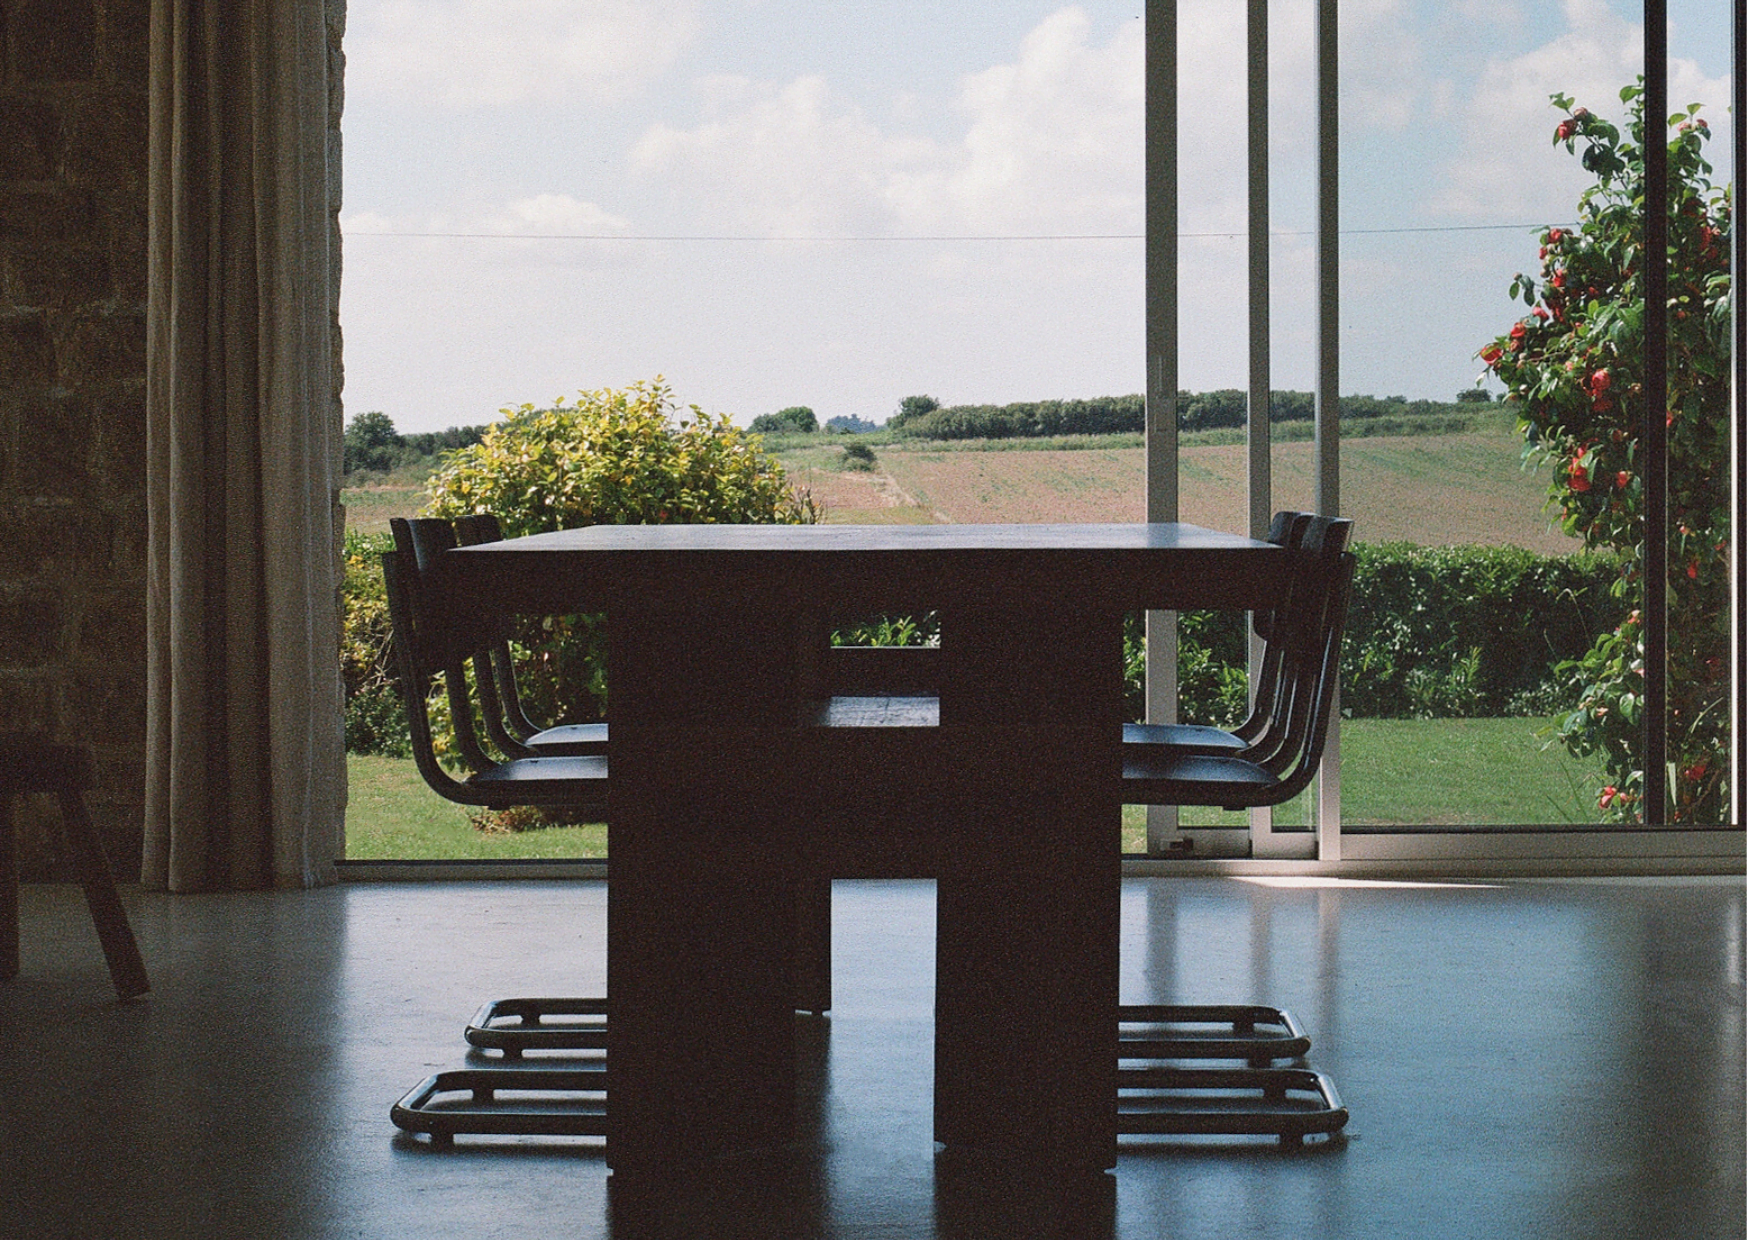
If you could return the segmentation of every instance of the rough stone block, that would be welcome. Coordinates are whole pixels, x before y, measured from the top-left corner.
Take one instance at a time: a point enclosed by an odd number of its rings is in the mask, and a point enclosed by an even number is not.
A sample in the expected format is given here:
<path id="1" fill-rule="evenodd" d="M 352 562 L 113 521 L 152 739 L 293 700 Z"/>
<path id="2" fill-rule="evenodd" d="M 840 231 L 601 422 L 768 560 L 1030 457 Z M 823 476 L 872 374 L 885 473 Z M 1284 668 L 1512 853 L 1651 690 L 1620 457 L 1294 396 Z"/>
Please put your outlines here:
<path id="1" fill-rule="evenodd" d="M 145 375 L 145 317 L 143 307 L 110 311 L 77 311 L 51 317 L 58 384 L 72 388 L 113 380 L 124 380 Z"/>
<path id="2" fill-rule="evenodd" d="M 117 579 L 144 580 L 147 556 L 147 514 L 143 472 L 140 487 L 136 492 L 114 499 L 108 507 L 113 514 L 112 561 Z"/>
<path id="3" fill-rule="evenodd" d="M 111 267 L 103 250 L 89 245 L 41 245 L 15 243 L 0 249 L 0 281 L 15 305 L 39 309 L 71 305 L 80 305 L 108 299 L 112 292 Z"/>
<path id="4" fill-rule="evenodd" d="M 98 208 L 97 234 L 101 237 L 107 260 L 111 294 L 116 305 L 143 309 L 147 299 L 147 252 L 148 222 L 144 191 L 138 195 L 106 198 Z"/>
<path id="5" fill-rule="evenodd" d="M 64 110 L 65 146 L 63 160 L 63 174 L 74 182 L 99 187 L 103 195 L 142 198 L 145 192 L 148 136 L 147 103 L 144 94 L 122 90 L 91 90 Z"/>
<path id="6" fill-rule="evenodd" d="M 143 495 L 145 483 L 146 421 L 144 376 L 139 379 L 119 382 L 107 389 L 96 402 L 96 443 L 92 461 L 93 488 L 111 500 Z"/>
<path id="7" fill-rule="evenodd" d="M 0 385 L 24 389 L 47 386 L 54 378 L 54 354 L 44 314 L 38 310 L 10 311 L 0 310 Z"/>
<path id="8" fill-rule="evenodd" d="M 87 241 L 91 238 L 94 216 L 91 195 L 88 190 L 58 185 L 17 184 L 0 182 L 0 244 L 61 245 Z"/>
<path id="9" fill-rule="evenodd" d="M 78 657 L 93 666 L 106 666 L 116 669 L 116 676 L 142 676 L 146 658 L 145 633 L 146 625 L 144 583 L 107 585 L 92 590 L 81 600 L 77 646 Z"/>
<path id="10" fill-rule="evenodd" d="M 25 404 L 19 411 L 7 480 L 16 493 L 33 497 L 60 498 L 88 501 L 94 496 L 91 473 L 91 450 L 94 428 L 90 402 L 78 394 L 71 393 L 57 398 L 51 397 Z"/>
<path id="11" fill-rule="evenodd" d="M 4 587 L 0 592 L 0 667 L 24 669 L 43 668 L 52 663 L 59 652 L 62 614 L 58 595 L 38 589 L 19 590 Z"/>
<path id="12" fill-rule="evenodd" d="M 146 692 L 142 631 L 140 658 L 128 666 L 80 664 L 74 668 L 64 689 L 63 709 L 66 718 L 88 721 L 91 728 L 100 729 L 105 742 L 143 745 L 146 726 Z"/>
<path id="13" fill-rule="evenodd" d="M 151 0 L 102 0 L 98 11 L 97 54 L 98 76 L 108 83 L 133 87 L 143 91 L 148 81 L 149 28 Z"/>
<path id="14" fill-rule="evenodd" d="M 12 41 L 11 79 L 15 82 L 41 83 L 87 81 L 92 78 L 95 64 L 96 13 L 94 0 L 13 0 L 9 24 Z"/>
<path id="15" fill-rule="evenodd" d="M 55 693 L 55 679 L 52 673 L 34 672 L 20 673 L 0 673 L 0 731 L 52 732 L 57 721 L 54 709 Z"/>
<path id="16" fill-rule="evenodd" d="M 51 179 L 56 161 L 58 121 L 51 107 L 44 100 L 12 94 L 0 94 L 0 181 L 33 181 Z"/>
<path id="17" fill-rule="evenodd" d="M 0 527 L 8 530 L 8 537 L 0 540 L 0 581 L 14 581 L 40 573 L 82 573 L 109 564 L 115 535 L 115 516 L 87 505 L 64 503 L 12 503 L 0 508 Z"/>

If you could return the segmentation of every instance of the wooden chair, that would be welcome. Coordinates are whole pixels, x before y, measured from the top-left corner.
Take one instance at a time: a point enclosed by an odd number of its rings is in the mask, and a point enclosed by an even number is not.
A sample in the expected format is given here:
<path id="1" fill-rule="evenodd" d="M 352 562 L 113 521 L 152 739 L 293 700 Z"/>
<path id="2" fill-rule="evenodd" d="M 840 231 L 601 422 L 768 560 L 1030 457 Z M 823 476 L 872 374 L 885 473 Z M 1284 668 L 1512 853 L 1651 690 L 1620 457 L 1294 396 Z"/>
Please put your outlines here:
<path id="1" fill-rule="evenodd" d="M 490 675 L 482 677 L 480 687 L 484 724 L 494 743 L 506 754 L 518 756 L 578 756 L 607 753 L 609 731 L 606 722 L 542 726 L 530 721 L 522 702 L 507 634 L 499 631 L 488 648 L 486 662 Z M 499 541 L 503 538 L 499 521 L 494 514 L 475 514 L 455 519 L 453 526 L 458 545 L 470 546 Z"/>
<path id="2" fill-rule="evenodd" d="M 1281 653 L 1269 716 L 1256 739 L 1239 752 L 1211 753 L 1201 747 L 1125 737 L 1123 779 L 1126 804 L 1211 805 L 1231 809 L 1280 804 L 1297 795 L 1311 780 L 1322 757 L 1338 668 L 1341 638 L 1352 580 L 1354 558 L 1345 548 L 1352 522 L 1318 516 L 1307 525 L 1290 589 L 1290 610 L 1275 616 L 1273 643 L 1280 643 Z"/>
<path id="3" fill-rule="evenodd" d="M 510 756 L 500 760 L 486 752 L 475 726 L 466 667 L 472 664 L 483 693 L 492 680 L 491 655 L 500 638 L 492 620 L 441 606 L 430 584 L 439 556 L 457 544 L 453 527 L 443 519 L 391 520 L 397 548 L 382 557 L 397 669 L 406 708 L 414 758 L 423 779 L 442 797 L 461 803 L 502 809 L 517 805 L 575 807 L 603 814 L 607 813 L 608 761 L 604 754 L 557 756 Z M 449 773 L 436 756 L 427 703 L 439 675 L 443 677 L 456 749 L 472 773 L 459 779 Z"/>
<path id="4" fill-rule="evenodd" d="M 1184 745 L 1126 733 L 1124 748 L 1124 802 L 1140 804 L 1209 805 L 1232 809 L 1284 803 L 1307 787 L 1321 761 L 1334 697 L 1342 633 L 1352 585 L 1354 556 L 1345 550 L 1352 522 L 1318 516 L 1304 523 L 1289 593 L 1270 618 L 1269 644 L 1277 653 L 1267 716 L 1242 747 L 1215 753 L 1193 736 Z M 1308 1066 L 1275 1067 L 1274 1060 L 1301 1057 L 1311 1046 L 1287 1011 L 1266 1006 L 1128 1006 L 1119 1011 L 1119 1132 L 1155 1134 L 1275 1134 L 1285 1143 L 1299 1143 L 1308 1134 L 1338 1132 L 1349 1119 L 1331 1080 Z M 1244 1059 L 1249 1065 L 1238 1069 L 1187 1068 L 1176 1062 L 1185 1059 Z"/>
<path id="5" fill-rule="evenodd" d="M 81 748 L 55 744 L 39 736 L 0 733 L 0 981 L 15 978 L 20 970 L 17 853 L 11 802 L 19 795 L 50 792 L 59 800 L 64 834 L 93 919 L 115 990 L 125 1000 L 147 993 L 150 988 L 143 962 L 105 856 L 82 797 L 94 782 L 89 754 Z"/>
<path id="6" fill-rule="evenodd" d="M 492 742 L 515 754 L 500 759 L 488 754 L 476 730 L 467 672 L 471 663 L 489 721 L 494 704 L 492 658 L 502 639 L 495 621 L 445 606 L 434 584 L 439 556 L 457 544 L 455 530 L 446 520 L 391 520 L 396 546 L 382 557 L 395 658 L 417 769 L 434 792 L 458 803 L 499 809 L 517 805 L 572 807 L 607 816 L 609 769 L 604 753 L 539 756 L 492 735 Z M 447 1142 L 457 1133 L 543 1133 L 598 1136 L 604 1130 L 605 1062 L 599 1055 L 585 1065 L 541 1070 L 539 1078 L 499 1067 L 439 1073 L 425 1079 L 390 1109 L 396 1126 Z M 519 1058 L 523 1049 L 605 1046 L 605 998 L 497 1000 L 483 1007 L 468 1030 L 470 1043 L 504 1050 L 507 1058 Z M 427 703 L 442 675 L 456 749 L 472 772 L 461 779 L 449 773 L 437 756 Z M 498 1092 L 531 1089 L 572 1099 L 539 1111 L 533 1121 L 526 1105 L 499 1102 Z M 587 1023 L 545 1023 L 545 1017 L 595 1013 Z M 473 1106 L 449 1106 L 443 1096 L 460 1090 L 472 1096 Z M 497 1018 L 514 1015 L 517 1029 L 506 1033 Z"/>
<path id="7" fill-rule="evenodd" d="M 1251 712 L 1241 724 L 1230 730 L 1204 725 L 1128 723 L 1123 726 L 1125 744 L 1171 745 L 1185 751 L 1242 755 L 1263 743 L 1275 720 L 1278 697 L 1283 688 L 1282 667 L 1284 659 L 1286 626 L 1278 622 L 1297 613 L 1292 581 L 1274 608 L 1254 613 L 1253 628 L 1266 645 L 1259 665 Z M 1298 550 L 1313 519 L 1311 514 L 1282 510 L 1273 517 L 1266 541 L 1291 550 Z"/>

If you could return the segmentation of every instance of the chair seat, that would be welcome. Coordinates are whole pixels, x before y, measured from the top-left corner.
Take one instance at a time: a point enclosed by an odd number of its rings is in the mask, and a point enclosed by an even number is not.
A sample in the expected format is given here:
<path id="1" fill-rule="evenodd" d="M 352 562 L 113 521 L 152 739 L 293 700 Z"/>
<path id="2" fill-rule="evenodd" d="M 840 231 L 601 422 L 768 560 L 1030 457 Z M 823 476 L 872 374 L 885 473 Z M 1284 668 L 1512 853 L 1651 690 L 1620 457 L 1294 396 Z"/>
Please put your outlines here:
<path id="1" fill-rule="evenodd" d="M 568 805 L 605 803 L 608 777 L 608 759 L 603 756 L 583 756 L 519 758 L 507 761 L 471 776 L 466 782 L 467 788 L 493 806 L 526 805 Z"/>
<path id="2" fill-rule="evenodd" d="M 1191 753 L 1159 746 L 1128 746 L 1123 753 L 1124 800 L 1147 804 L 1207 805 L 1235 809 L 1276 803 L 1281 779 L 1258 764 L 1237 757 Z"/>
<path id="3" fill-rule="evenodd" d="M 87 751 L 75 746 L 57 744 L 40 735 L 8 733 L 0 735 L 0 795 L 7 796 L 41 792 L 82 792 L 92 787 L 92 766 Z"/>
<path id="4" fill-rule="evenodd" d="M 605 723 L 560 725 L 542 730 L 527 738 L 524 743 L 540 755 L 561 757 L 605 754 L 609 738 L 609 726 Z"/>
<path id="5" fill-rule="evenodd" d="M 1227 730 L 1205 725 L 1125 723 L 1123 729 L 1123 741 L 1125 745 L 1171 745 L 1183 750 L 1214 754 L 1237 754 L 1248 748 L 1249 744 L 1242 738 Z"/>

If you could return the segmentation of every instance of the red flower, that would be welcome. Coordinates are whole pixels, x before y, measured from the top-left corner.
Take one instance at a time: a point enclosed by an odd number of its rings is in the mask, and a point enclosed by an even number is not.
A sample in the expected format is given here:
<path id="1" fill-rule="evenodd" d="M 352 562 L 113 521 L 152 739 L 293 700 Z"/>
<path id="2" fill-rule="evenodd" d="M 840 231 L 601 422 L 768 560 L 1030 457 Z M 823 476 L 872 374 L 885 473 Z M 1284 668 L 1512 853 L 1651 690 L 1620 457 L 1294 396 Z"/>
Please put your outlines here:
<path id="1" fill-rule="evenodd" d="M 1572 457 L 1568 467 L 1568 479 L 1570 488 L 1574 491 L 1580 493 L 1587 492 L 1590 488 L 1591 484 L 1587 469 L 1581 455 Z"/>
<path id="2" fill-rule="evenodd" d="M 1562 229 L 1558 228 L 1551 228 L 1547 234 L 1547 240 L 1549 245 L 1556 245 L 1563 239 L 1564 233 Z"/>
<path id="3" fill-rule="evenodd" d="M 1607 369 L 1597 369 L 1589 378 L 1588 387 L 1592 397 L 1598 397 L 1608 391 L 1612 384 L 1612 377 Z"/>
<path id="4" fill-rule="evenodd" d="M 1542 306 L 1538 306 L 1534 308 L 1534 315 L 1543 322 L 1547 321 L 1550 316 L 1549 310 Z"/>
<path id="5" fill-rule="evenodd" d="M 1603 788 L 1599 800 L 1599 808 L 1607 809 L 1610 804 L 1619 794 L 1616 788 L 1612 785 L 1608 785 Z"/>
<path id="6" fill-rule="evenodd" d="M 1556 140 L 1568 140 L 1574 136 L 1578 127 L 1575 119 L 1568 119 L 1560 123 L 1556 131 Z"/>
<path id="7" fill-rule="evenodd" d="M 1565 277 L 1565 273 L 1564 269 L 1557 269 L 1552 274 L 1550 278 L 1550 282 L 1554 287 L 1559 288 L 1564 287 Z"/>
<path id="8" fill-rule="evenodd" d="M 1704 777 L 1708 769 L 1708 762 L 1703 758 L 1682 771 L 1682 777 L 1689 782 L 1697 782 Z"/>
<path id="9" fill-rule="evenodd" d="M 1690 560 L 1686 570 L 1687 576 L 1691 579 L 1697 579 L 1699 572 L 1699 564 L 1697 558 Z"/>
<path id="10" fill-rule="evenodd" d="M 1509 336 L 1511 342 L 1510 347 L 1514 352 L 1521 347 L 1527 332 L 1526 325 L 1520 320 L 1510 329 Z"/>
<path id="11" fill-rule="evenodd" d="M 1631 475 L 1628 471 L 1622 470 L 1617 473 L 1616 478 L 1616 483 L 1617 489 L 1624 489 L 1628 486 L 1631 479 Z"/>
<path id="12" fill-rule="evenodd" d="M 1490 344 L 1482 349 L 1479 354 L 1484 363 L 1490 367 L 1494 366 L 1503 355 L 1504 351 L 1498 344 Z"/>

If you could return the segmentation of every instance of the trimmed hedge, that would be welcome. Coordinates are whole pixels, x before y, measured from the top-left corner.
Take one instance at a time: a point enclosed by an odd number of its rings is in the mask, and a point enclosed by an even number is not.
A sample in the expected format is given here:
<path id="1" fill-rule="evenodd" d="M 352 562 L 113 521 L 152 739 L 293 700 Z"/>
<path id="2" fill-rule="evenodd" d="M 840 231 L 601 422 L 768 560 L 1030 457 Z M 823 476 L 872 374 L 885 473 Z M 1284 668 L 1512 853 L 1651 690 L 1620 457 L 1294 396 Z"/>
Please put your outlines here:
<path id="1" fill-rule="evenodd" d="M 1143 432 L 1145 425 L 1145 400 L 1140 394 L 1086 399 L 935 407 L 919 412 L 902 412 L 889 420 L 886 427 L 907 437 L 946 440 L 1027 438 Z M 1450 430 L 1468 429 L 1475 422 L 1475 404 L 1350 394 L 1340 399 L 1341 418 L 1356 425 L 1388 422 L 1393 429 L 1411 427 L 1424 433 L 1439 420 Z M 1181 431 L 1198 431 L 1243 427 L 1247 416 L 1247 394 L 1238 389 L 1222 389 L 1204 393 L 1178 392 L 1178 423 Z M 1314 402 L 1310 392 L 1279 390 L 1270 393 L 1270 422 L 1276 423 L 1308 422 L 1313 418 Z"/>
<path id="2" fill-rule="evenodd" d="M 1578 690 L 1555 670 L 1561 662 L 1581 657 L 1600 633 L 1613 629 L 1627 608 L 1611 591 L 1620 576 L 1621 562 L 1613 555 L 1589 554 L 1549 557 L 1512 547 L 1421 547 L 1406 543 L 1356 544 L 1356 573 L 1342 660 L 1342 706 L 1344 715 L 1381 718 L 1541 716 L 1569 705 Z M 1181 618 L 1179 668 L 1181 717 L 1231 727 L 1245 713 L 1245 617 L 1235 612 L 1190 612 Z M 1144 702 L 1140 675 L 1141 619 L 1134 615 L 1125 631 L 1130 673 L 1126 703 L 1132 718 L 1139 718 Z"/>

